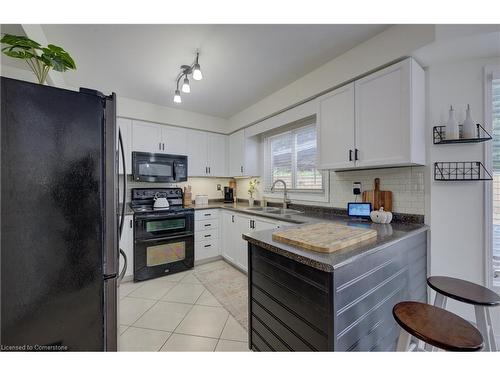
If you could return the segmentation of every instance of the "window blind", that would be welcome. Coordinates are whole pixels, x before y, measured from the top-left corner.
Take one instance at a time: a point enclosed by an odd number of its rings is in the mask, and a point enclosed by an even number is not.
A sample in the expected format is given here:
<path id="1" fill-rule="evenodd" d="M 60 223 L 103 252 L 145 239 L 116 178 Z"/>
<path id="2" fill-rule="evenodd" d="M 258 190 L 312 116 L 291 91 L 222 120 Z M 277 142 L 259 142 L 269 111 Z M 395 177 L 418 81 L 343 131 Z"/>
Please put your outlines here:
<path id="1" fill-rule="evenodd" d="M 270 189 L 274 181 L 280 179 L 284 180 L 290 190 L 323 191 L 323 175 L 315 168 L 317 143 L 316 136 L 316 127 L 314 123 L 294 129 L 270 136 L 264 138 L 265 148 L 265 184 L 267 189 Z M 281 185 L 276 188 L 282 189 Z"/>

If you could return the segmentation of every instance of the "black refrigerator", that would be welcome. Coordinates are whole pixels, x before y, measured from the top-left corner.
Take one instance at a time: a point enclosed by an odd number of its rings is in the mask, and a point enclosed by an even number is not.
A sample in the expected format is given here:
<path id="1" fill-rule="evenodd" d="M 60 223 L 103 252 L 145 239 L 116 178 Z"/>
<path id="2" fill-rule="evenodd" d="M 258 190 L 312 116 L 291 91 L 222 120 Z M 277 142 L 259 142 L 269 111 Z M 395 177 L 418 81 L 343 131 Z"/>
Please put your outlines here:
<path id="1" fill-rule="evenodd" d="M 98 91 L 83 89 L 72 91 L 0 77 L 1 101 L 1 254 L 1 329 L 0 336 L 1 350 L 26 350 L 117 351 L 117 295 L 120 227 L 123 223 L 123 213 L 119 209 L 119 193 L 117 169 L 119 144 L 116 132 L 116 95 L 104 96 Z"/>

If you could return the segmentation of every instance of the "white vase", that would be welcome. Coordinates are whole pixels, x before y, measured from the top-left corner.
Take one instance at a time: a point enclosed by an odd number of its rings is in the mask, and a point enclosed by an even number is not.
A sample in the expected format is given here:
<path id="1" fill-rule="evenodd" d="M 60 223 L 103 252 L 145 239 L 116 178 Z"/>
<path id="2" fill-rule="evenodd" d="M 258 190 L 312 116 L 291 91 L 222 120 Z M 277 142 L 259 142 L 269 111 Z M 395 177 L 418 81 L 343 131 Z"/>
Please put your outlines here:
<path id="1" fill-rule="evenodd" d="M 477 128 L 472 119 L 471 114 L 470 105 L 467 105 L 466 116 L 466 118 L 463 125 L 463 138 L 476 138 L 477 136 Z"/>
<path id="2" fill-rule="evenodd" d="M 251 197 L 248 199 L 249 203 L 249 207 L 253 207 L 254 205 L 254 199 L 255 198 Z"/>
<path id="3" fill-rule="evenodd" d="M 459 128 L 457 120 L 456 121 L 454 110 L 452 106 L 450 106 L 449 115 L 449 117 L 446 126 L 446 139 L 449 140 L 455 139 L 459 139 Z"/>

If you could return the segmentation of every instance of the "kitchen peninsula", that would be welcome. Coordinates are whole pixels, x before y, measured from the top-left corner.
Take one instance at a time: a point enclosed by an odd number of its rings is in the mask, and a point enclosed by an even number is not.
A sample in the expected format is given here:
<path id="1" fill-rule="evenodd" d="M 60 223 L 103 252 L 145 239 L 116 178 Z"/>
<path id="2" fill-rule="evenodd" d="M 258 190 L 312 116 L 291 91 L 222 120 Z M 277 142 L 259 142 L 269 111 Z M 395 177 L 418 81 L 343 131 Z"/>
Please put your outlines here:
<path id="1" fill-rule="evenodd" d="M 360 223 L 339 217 L 328 222 L 376 230 L 378 237 L 329 253 L 322 253 L 303 249 L 273 240 L 272 234 L 275 230 L 261 231 L 242 235 L 248 242 L 249 320 L 249 347 L 258 351 L 379 351 L 394 350 L 399 332 L 398 327 L 392 316 L 392 307 L 401 300 L 413 300 L 426 302 L 427 236 L 427 227 L 423 225 L 396 223 L 388 224 Z"/>

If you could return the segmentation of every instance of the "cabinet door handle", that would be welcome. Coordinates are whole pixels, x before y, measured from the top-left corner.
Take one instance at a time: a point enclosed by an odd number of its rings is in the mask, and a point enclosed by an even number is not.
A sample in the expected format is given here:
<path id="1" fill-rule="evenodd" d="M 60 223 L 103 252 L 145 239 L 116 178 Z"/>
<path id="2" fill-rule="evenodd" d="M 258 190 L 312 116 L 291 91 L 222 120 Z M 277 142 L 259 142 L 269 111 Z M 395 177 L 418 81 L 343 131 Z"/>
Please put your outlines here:
<path id="1" fill-rule="evenodd" d="M 163 150 L 165 150 L 165 143 L 163 143 Z"/>
<path id="2" fill-rule="evenodd" d="M 349 152 L 349 161 L 352 161 L 352 149 L 350 149 Z"/>
<path id="3" fill-rule="evenodd" d="M 213 246 L 210 244 L 208 244 L 203 246 L 206 248 Z"/>
<path id="4" fill-rule="evenodd" d="M 211 216 L 211 214 L 209 213 L 205 213 L 204 216 Z"/>
<path id="5" fill-rule="evenodd" d="M 359 160 L 358 155 L 359 150 L 356 148 L 355 151 L 355 160 Z"/>
<path id="6" fill-rule="evenodd" d="M 159 150 L 161 150 L 161 141 L 159 144 Z"/>
<path id="7" fill-rule="evenodd" d="M 210 175 L 211 173 L 211 167 L 208 167 L 208 171 Z"/>
<path id="8" fill-rule="evenodd" d="M 243 166 L 240 166 L 241 173 L 243 173 Z"/>
<path id="9" fill-rule="evenodd" d="M 234 215 L 232 215 L 232 221 L 234 224 Z"/>
<path id="10" fill-rule="evenodd" d="M 211 237 L 211 235 L 209 234 L 203 236 L 206 238 Z"/>
<path id="11" fill-rule="evenodd" d="M 130 220 L 130 225 L 129 223 L 131 229 L 133 226 L 133 220 Z"/>
<path id="12" fill-rule="evenodd" d="M 212 226 L 210 225 L 212 224 L 206 224 L 203 226 L 208 227 Z"/>

